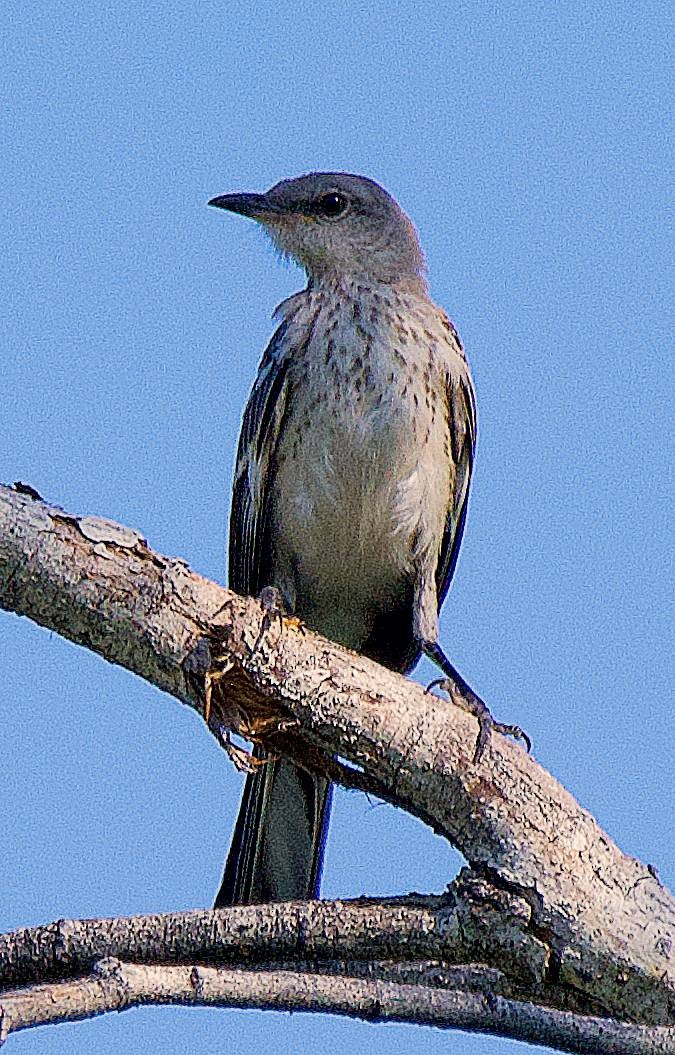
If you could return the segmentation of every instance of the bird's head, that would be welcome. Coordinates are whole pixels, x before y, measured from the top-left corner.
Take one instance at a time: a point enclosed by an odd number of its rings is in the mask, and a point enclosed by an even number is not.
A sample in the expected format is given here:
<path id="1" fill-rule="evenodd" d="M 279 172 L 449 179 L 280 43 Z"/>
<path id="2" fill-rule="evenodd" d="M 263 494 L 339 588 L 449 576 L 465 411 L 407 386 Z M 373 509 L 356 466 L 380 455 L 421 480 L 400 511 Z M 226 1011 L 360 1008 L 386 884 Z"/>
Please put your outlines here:
<path id="1" fill-rule="evenodd" d="M 303 266 L 312 281 L 344 277 L 380 284 L 424 285 L 424 258 L 414 226 L 395 200 L 373 180 L 346 173 L 313 173 L 278 183 L 265 193 L 226 194 L 212 199 L 208 204 L 249 217 L 262 224 L 277 248 Z"/>

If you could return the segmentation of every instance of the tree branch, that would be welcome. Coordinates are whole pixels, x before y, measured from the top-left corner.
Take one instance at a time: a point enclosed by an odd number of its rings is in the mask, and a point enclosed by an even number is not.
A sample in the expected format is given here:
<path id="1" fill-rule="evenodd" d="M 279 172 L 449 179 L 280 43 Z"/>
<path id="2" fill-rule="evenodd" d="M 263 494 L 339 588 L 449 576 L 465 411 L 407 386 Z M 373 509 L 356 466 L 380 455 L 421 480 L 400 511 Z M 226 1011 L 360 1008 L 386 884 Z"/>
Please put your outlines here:
<path id="1" fill-rule="evenodd" d="M 137 532 L 97 518 L 72 516 L 27 494 L 0 487 L 0 606 L 25 616 L 129 669 L 184 702 L 203 712 L 205 679 L 210 670 L 214 688 L 211 727 L 217 733 L 221 722 L 256 734 L 283 716 L 298 725 L 265 739 L 272 747 L 330 770 L 332 778 L 371 790 L 417 815 L 460 848 L 473 869 L 462 881 L 491 891 L 498 907 L 491 913 L 508 934 L 514 903 L 523 919 L 516 933 L 540 950 L 540 985 L 561 1004 L 654 1026 L 671 1022 L 675 982 L 670 954 L 675 936 L 675 905 L 650 869 L 624 854 L 561 786 L 516 744 L 495 736 L 479 764 L 472 764 L 477 722 L 454 704 L 426 694 L 419 686 L 284 620 L 266 626 L 259 603 L 235 595 L 191 572 L 184 562 L 155 554 Z"/>
<path id="2" fill-rule="evenodd" d="M 326 902 L 292 902 L 114 919 L 59 921 L 48 926 L 22 929 L 0 937 L 0 988 L 23 986 L 39 981 L 56 981 L 88 972 L 95 961 L 108 956 L 139 963 L 213 963 L 245 966 L 286 962 L 385 961 L 394 962 L 437 960 L 455 964 L 480 963 L 506 974 L 522 998 L 556 1003 L 557 988 L 547 990 L 547 948 L 529 930 L 530 913 L 527 904 L 516 896 L 501 891 L 465 872 L 453 883 L 446 895 Z"/>
<path id="3" fill-rule="evenodd" d="M 665 1055 L 672 1051 L 675 1030 L 622 1025 L 606 1019 L 592 1018 L 516 1002 L 494 995 L 435 989 L 425 986 L 285 971 L 261 971 L 222 969 L 199 966 L 143 966 L 107 959 L 97 962 L 91 976 L 33 988 L 5 996 L 0 1005 L 0 1040 L 18 1030 L 60 1021 L 69 1021 L 148 1004 L 327 1012 L 377 1022 L 392 1021 L 496 1034 L 586 1055 Z"/>

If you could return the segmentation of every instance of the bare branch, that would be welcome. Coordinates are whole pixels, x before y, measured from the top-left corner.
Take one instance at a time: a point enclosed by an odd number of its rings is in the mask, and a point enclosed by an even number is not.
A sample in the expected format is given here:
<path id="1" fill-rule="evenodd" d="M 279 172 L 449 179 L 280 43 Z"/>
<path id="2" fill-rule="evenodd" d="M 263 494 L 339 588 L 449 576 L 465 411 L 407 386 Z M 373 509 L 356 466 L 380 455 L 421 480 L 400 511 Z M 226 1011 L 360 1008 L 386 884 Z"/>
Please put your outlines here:
<path id="1" fill-rule="evenodd" d="M 523 900 L 464 873 L 454 882 L 446 896 L 411 896 L 401 899 L 282 903 L 115 919 L 60 921 L 47 926 L 22 929 L 0 937 L 0 988 L 23 986 L 39 981 L 52 981 L 87 973 L 96 960 L 109 956 L 139 963 L 209 963 L 247 965 L 308 961 L 317 962 L 386 960 L 392 962 L 439 960 L 456 964 L 481 963 L 506 974 L 521 996 L 555 1004 L 557 989 L 546 991 L 548 956 L 546 946 L 529 931 L 530 910 Z"/>
<path id="2" fill-rule="evenodd" d="M 497 1034 L 584 1055 L 662 1055 L 673 1050 L 675 1030 L 632 1026 L 597 1018 L 587 1018 L 522 1003 L 496 996 L 382 981 L 281 971 L 254 971 L 212 968 L 201 966 L 140 966 L 109 959 L 98 962 L 91 976 L 6 994 L 0 1006 L 3 1035 L 36 1025 L 73 1020 L 141 1005 L 166 1004 L 324 1012 L 361 1018 L 371 1022 L 395 1021 Z"/>

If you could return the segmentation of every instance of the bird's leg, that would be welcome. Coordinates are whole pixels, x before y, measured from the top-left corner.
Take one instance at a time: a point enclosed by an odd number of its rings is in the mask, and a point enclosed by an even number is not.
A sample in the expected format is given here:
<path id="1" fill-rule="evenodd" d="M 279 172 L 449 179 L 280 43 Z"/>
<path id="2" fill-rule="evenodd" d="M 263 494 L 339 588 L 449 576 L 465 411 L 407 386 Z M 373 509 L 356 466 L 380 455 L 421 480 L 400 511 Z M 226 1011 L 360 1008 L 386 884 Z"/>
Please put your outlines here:
<path id="1" fill-rule="evenodd" d="M 252 651 L 252 655 L 257 651 L 264 636 L 269 630 L 275 620 L 279 622 L 280 633 L 283 631 L 284 622 L 296 625 L 302 629 L 303 625 L 300 620 L 286 614 L 284 602 L 280 590 L 274 586 L 266 586 L 260 592 L 258 599 L 263 609 L 263 614 L 259 633 Z M 299 724 L 294 718 L 271 715 L 256 721 L 254 740 L 278 733 L 282 733 Z"/>
<path id="2" fill-rule="evenodd" d="M 243 757 L 249 754 L 231 743 L 230 730 L 234 731 L 244 737 L 248 737 L 250 718 L 245 708 L 232 699 L 223 686 L 235 664 L 226 656 L 214 655 L 210 669 L 205 673 L 204 706 L 204 721 L 231 758 L 237 769 L 247 771 L 247 764 L 243 762 Z"/>
<path id="3" fill-rule="evenodd" d="M 259 632 L 251 651 L 253 655 L 258 649 L 264 636 L 270 629 L 274 621 L 278 620 L 281 633 L 283 629 L 284 622 L 304 632 L 304 625 L 301 620 L 287 612 L 280 590 L 274 586 L 264 586 L 258 596 L 258 600 L 263 610 L 263 614 Z"/>
<path id="4" fill-rule="evenodd" d="M 474 751 L 473 762 L 478 763 L 493 731 L 521 740 L 525 743 L 528 753 L 531 749 L 531 740 L 519 726 L 498 722 L 494 719 L 487 705 L 471 688 L 447 657 L 437 642 L 425 642 L 422 647 L 424 654 L 442 670 L 445 677 L 434 681 L 427 687 L 427 691 L 440 684 L 448 693 L 451 701 L 478 719 L 479 731 Z"/>
<path id="5" fill-rule="evenodd" d="M 211 667 L 206 673 L 205 678 L 204 707 L 203 717 L 207 725 L 211 729 L 211 721 L 213 696 L 214 688 L 217 688 L 226 675 L 233 668 L 233 663 L 229 660 L 225 660 L 222 666 L 218 666 L 219 657 L 216 657 Z"/>
<path id="6" fill-rule="evenodd" d="M 263 638 L 268 632 L 274 622 L 278 620 L 280 633 L 283 628 L 283 600 L 280 592 L 275 586 L 264 586 L 258 597 L 263 613 L 259 632 L 251 652 L 255 653 L 259 648 Z"/>

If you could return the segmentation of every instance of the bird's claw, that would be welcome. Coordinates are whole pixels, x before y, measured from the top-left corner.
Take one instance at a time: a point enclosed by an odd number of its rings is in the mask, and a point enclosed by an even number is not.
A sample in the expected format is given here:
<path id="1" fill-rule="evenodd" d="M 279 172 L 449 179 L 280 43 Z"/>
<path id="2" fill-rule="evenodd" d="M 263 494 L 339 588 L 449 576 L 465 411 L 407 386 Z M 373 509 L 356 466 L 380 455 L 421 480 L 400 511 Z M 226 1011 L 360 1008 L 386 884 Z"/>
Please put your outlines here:
<path id="1" fill-rule="evenodd" d="M 283 615 L 282 620 L 282 625 L 285 625 L 299 632 L 304 636 L 307 630 L 306 625 L 300 618 L 294 615 Z"/>
<path id="2" fill-rule="evenodd" d="M 279 589 L 273 586 L 266 586 L 260 592 L 258 599 L 263 611 L 259 632 L 255 642 L 250 651 L 252 656 L 258 651 L 263 639 L 275 621 L 279 622 L 279 630 L 283 632 L 284 624 L 305 634 L 305 624 L 297 617 L 286 613 L 284 603 Z"/>
<path id="3" fill-rule="evenodd" d="M 425 694 L 430 694 L 433 689 L 439 687 L 445 688 L 448 680 L 446 677 L 441 677 L 431 681 L 425 688 Z"/>
<path id="4" fill-rule="evenodd" d="M 502 735 L 511 737 L 514 739 L 522 741 L 526 749 L 527 753 L 531 753 L 532 747 L 532 741 L 528 734 L 520 727 L 514 724 L 509 724 L 493 721 L 493 728 Z"/>
<path id="5" fill-rule="evenodd" d="M 466 692 L 460 692 L 454 682 L 449 678 L 439 678 L 431 682 L 424 691 L 429 692 L 436 687 L 442 687 L 448 694 L 452 702 L 477 719 L 479 724 L 479 730 L 474 750 L 473 759 L 474 765 L 480 761 L 493 732 L 519 740 L 523 741 L 529 754 L 532 745 L 529 737 L 518 725 L 499 722 L 494 719 L 488 707 L 483 700 L 470 690 Z"/>
<path id="6" fill-rule="evenodd" d="M 214 689 L 225 676 L 234 666 L 231 660 L 228 659 L 221 661 L 223 665 L 219 667 L 214 665 L 207 671 L 205 677 L 204 700 L 204 710 L 203 715 L 205 723 L 210 727 L 211 723 L 211 719 L 213 696 Z M 214 663 L 218 663 L 217 657 Z"/>
<path id="7" fill-rule="evenodd" d="M 260 764 L 260 760 L 256 758 L 249 752 L 233 743 L 229 737 L 222 737 L 221 743 L 237 771 L 248 774 L 256 772 Z"/>
<path id="8" fill-rule="evenodd" d="M 476 698 L 475 702 L 480 706 L 474 709 L 472 701 L 466 709 L 476 717 L 479 723 L 479 731 L 474 750 L 473 763 L 477 764 L 481 759 L 492 733 L 496 732 L 504 736 L 509 736 L 517 740 L 523 740 L 528 754 L 531 750 L 531 741 L 528 735 L 518 726 L 514 724 L 508 724 L 496 721 L 483 701 Z"/>
<path id="9" fill-rule="evenodd" d="M 257 757 L 245 749 L 233 743 L 229 730 L 222 726 L 216 731 L 217 739 L 238 771 L 248 774 L 255 773 L 263 766 L 279 757 L 271 754 L 263 758 Z"/>
<path id="10" fill-rule="evenodd" d="M 265 740 L 271 736 L 285 733 L 299 726 L 299 722 L 297 718 L 275 715 L 269 715 L 257 718 L 240 731 L 244 735 L 255 742 L 259 742 Z"/>
<path id="11" fill-rule="evenodd" d="M 281 595 L 278 589 L 272 586 L 266 586 L 261 591 L 258 597 L 263 613 L 258 634 L 251 650 L 251 655 L 255 654 L 258 650 L 264 637 L 270 629 L 274 621 L 278 620 L 280 633 L 283 628 L 283 605 Z"/>

